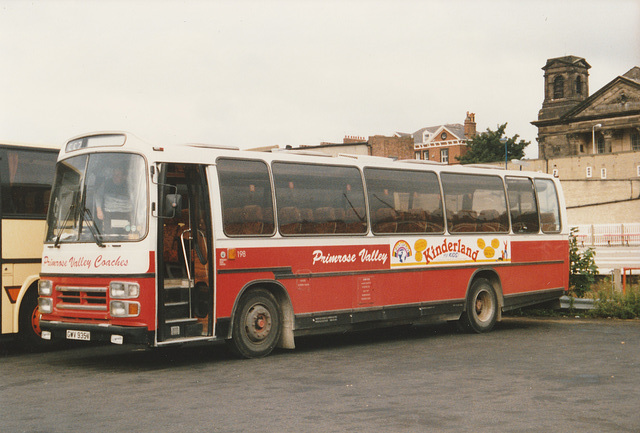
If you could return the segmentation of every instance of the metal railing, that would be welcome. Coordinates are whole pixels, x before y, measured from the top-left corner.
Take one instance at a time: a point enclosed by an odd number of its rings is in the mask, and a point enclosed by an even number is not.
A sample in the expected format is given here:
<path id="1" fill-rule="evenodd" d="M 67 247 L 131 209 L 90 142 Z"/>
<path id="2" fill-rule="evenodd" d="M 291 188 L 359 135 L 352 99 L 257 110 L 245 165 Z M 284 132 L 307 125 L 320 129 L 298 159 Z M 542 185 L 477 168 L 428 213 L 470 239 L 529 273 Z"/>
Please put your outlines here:
<path id="1" fill-rule="evenodd" d="M 623 246 L 640 245 L 640 223 L 621 223 L 619 224 L 605 224 L 575 225 L 578 229 L 576 233 L 576 238 L 580 246 Z"/>
<path id="2" fill-rule="evenodd" d="M 629 267 L 625 268 L 622 268 L 623 283 L 622 288 L 623 293 L 626 293 L 627 274 L 627 270 L 629 273 L 629 277 L 631 277 L 633 269 L 634 270 L 640 270 L 640 268 L 636 267 Z"/>

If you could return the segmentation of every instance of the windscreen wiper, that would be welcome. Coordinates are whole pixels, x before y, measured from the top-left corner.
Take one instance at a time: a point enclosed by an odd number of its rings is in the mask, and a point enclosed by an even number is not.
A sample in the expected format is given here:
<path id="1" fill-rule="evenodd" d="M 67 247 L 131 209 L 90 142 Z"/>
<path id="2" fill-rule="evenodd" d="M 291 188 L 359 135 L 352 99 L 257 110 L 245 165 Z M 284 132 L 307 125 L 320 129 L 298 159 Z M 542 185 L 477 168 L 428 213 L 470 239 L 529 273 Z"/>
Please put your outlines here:
<path id="1" fill-rule="evenodd" d="M 58 234 L 56 238 L 54 243 L 54 247 L 58 248 L 60 244 L 61 237 L 64 231 L 67 224 L 70 220 L 73 212 L 74 212 L 75 206 L 74 204 L 71 204 L 67 213 L 60 227 L 59 228 Z"/>
<path id="2" fill-rule="evenodd" d="M 96 244 L 100 247 L 104 247 L 102 240 L 102 236 L 95 221 L 91 212 L 86 206 L 87 192 L 87 185 L 85 184 L 82 191 L 81 203 L 80 204 L 82 211 L 81 222 L 80 220 L 79 227 L 79 231 L 82 231 L 83 221 L 88 221 L 87 225 L 94 239 Z"/>
<path id="3" fill-rule="evenodd" d="M 96 243 L 100 247 L 104 247 L 104 243 L 102 241 L 102 236 L 94 219 L 90 211 L 87 207 L 83 207 L 83 214 L 84 220 L 89 222 L 91 222 L 87 224 L 92 235 Z"/>

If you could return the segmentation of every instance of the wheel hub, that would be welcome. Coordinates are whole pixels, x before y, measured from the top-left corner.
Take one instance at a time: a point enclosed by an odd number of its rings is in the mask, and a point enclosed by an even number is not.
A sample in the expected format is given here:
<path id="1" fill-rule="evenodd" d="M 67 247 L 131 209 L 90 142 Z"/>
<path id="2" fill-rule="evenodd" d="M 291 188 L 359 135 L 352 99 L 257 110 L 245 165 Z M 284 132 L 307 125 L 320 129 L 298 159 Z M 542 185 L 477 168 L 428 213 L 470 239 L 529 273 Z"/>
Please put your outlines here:
<path id="1" fill-rule="evenodd" d="M 490 294 L 486 291 L 480 291 L 477 295 L 475 302 L 475 313 L 478 319 L 483 322 L 490 320 L 493 308 L 492 304 L 492 300 Z"/>
<path id="2" fill-rule="evenodd" d="M 245 324 L 245 328 L 247 335 L 252 341 L 257 342 L 264 340 L 270 333 L 272 325 L 271 320 L 271 316 L 267 308 L 262 305 L 256 305 L 251 307 L 247 313 Z"/>

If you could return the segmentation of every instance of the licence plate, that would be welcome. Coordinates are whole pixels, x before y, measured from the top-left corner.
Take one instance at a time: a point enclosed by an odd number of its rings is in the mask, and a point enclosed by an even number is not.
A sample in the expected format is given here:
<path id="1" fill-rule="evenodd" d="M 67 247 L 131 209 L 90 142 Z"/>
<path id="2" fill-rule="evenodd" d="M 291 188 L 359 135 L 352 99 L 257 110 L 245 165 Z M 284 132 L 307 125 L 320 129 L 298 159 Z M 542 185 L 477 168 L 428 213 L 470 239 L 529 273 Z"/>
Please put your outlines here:
<path id="1" fill-rule="evenodd" d="M 77 340 L 90 341 L 90 332 L 86 331 L 68 330 L 66 332 L 66 338 L 68 339 Z"/>

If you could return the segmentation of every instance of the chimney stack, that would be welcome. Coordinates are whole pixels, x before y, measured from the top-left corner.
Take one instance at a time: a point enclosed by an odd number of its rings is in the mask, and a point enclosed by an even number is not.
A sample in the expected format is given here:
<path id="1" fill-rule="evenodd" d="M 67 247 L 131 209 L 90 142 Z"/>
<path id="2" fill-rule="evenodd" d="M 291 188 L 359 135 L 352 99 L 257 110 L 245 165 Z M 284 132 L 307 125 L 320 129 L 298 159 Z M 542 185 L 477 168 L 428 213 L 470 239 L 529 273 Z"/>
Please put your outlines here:
<path id="1" fill-rule="evenodd" d="M 473 138 L 476 134 L 476 130 L 475 113 L 473 113 L 467 112 L 464 124 L 464 134 L 466 139 L 469 139 Z"/>
<path id="2" fill-rule="evenodd" d="M 347 144 L 362 143 L 367 141 L 365 137 L 355 136 L 345 136 L 343 140 L 343 144 Z"/>

